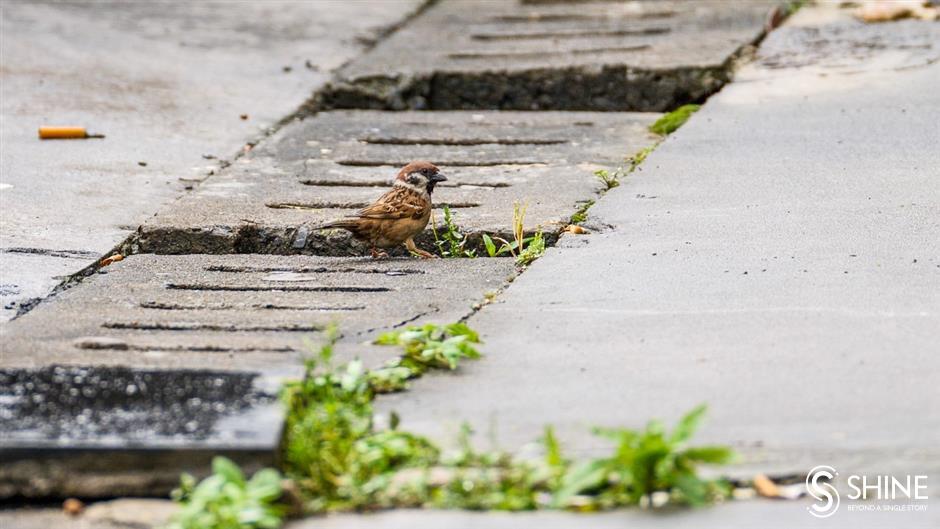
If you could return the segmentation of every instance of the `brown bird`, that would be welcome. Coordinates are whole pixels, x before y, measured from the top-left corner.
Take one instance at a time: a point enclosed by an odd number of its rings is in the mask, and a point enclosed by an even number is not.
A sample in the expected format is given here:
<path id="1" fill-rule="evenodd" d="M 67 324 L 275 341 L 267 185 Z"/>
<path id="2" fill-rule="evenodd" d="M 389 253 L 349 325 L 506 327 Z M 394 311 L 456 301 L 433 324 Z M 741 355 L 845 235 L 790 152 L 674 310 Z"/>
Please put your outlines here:
<path id="1" fill-rule="evenodd" d="M 413 238 L 424 230 L 429 220 L 432 207 L 431 196 L 436 183 L 448 180 L 436 166 L 426 161 L 413 161 L 400 170 L 391 189 L 371 204 L 345 219 L 331 222 L 320 228 L 340 228 L 350 231 L 356 239 L 366 242 L 370 245 L 373 258 L 387 257 L 387 253 L 377 248 L 389 249 L 404 243 L 409 251 L 424 258 L 434 258 L 434 255 L 416 247 Z"/>

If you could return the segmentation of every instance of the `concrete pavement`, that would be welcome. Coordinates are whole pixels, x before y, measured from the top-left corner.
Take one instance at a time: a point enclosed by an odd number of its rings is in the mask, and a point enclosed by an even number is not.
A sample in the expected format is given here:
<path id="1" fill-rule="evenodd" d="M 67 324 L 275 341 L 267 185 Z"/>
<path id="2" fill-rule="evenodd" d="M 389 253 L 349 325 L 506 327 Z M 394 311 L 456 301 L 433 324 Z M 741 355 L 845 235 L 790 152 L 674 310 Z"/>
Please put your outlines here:
<path id="1" fill-rule="evenodd" d="M 421 0 L 394 0 L 372 3 L 331 1 L 303 2 L 170 3 L 4 2 L 2 8 L 2 66 L 0 194 L 0 320 L 7 320 L 45 296 L 66 277 L 90 265 L 124 239 L 149 216 L 238 155 L 246 143 L 255 142 L 293 112 L 343 64 L 367 48 L 384 30 L 403 21 L 423 4 Z M 38 141 L 37 128 L 41 125 L 78 125 L 107 136 L 101 140 Z"/>
<path id="2" fill-rule="evenodd" d="M 495 437 L 500 446 L 514 451 L 538 437 L 544 425 L 553 423 L 572 455 L 597 454 L 608 446 L 588 433 L 591 425 L 641 425 L 652 416 L 672 421 L 700 402 L 710 403 L 711 412 L 699 440 L 732 444 L 744 459 L 730 474 L 803 473 L 818 464 L 832 465 L 845 474 L 928 474 L 933 499 L 940 489 L 940 339 L 940 174 L 940 100 L 935 84 L 940 75 L 940 25 L 915 21 L 866 26 L 850 18 L 845 9 L 806 8 L 764 42 L 755 61 L 647 159 L 642 168 L 591 208 L 588 219 L 609 231 L 584 237 L 566 237 L 469 323 L 482 333 L 486 357 L 457 376 L 435 374 L 418 381 L 411 392 L 379 399 L 379 412 L 397 411 L 411 430 L 451 442 L 461 421 L 469 421 L 484 439 Z M 930 527 L 926 518 L 908 527 Z"/>
<path id="3" fill-rule="evenodd" d="M 832 464 L 845 473 L 938 473 L 936 395 L 938 305 L 938 190 L 935 181 L 938 101 L 932 90 L 938 59 L 936 25 L 911 21 L 866 27 L 847 18 L 843 10 L 806 9 L 766 43 L 756 62 L 648 159 L 643 167 L 590 211 L 597 234 L 565 239 L 469 323 L 484 332 L 486 359 L 466 365 L 459 375 L 428 375 L 405 394 L 379 398 L 380 414 L 395 408 L 408 428 L 448 442 L 461 420 L 470 420 L 481 434 L 491 431 L 502 446 L 513 450 L 537 437 L 546 423 L 555 424 L 571 455 L 588 455 L 603 449 L 586 431 L 592 424 L 639 425 L 654 415 L 670 420 L 699 402 L 708 401 L 713 410 L 699 440 L 733 444 L 745 457 L 732 474 L 805 472 L 815 464 Z M 134 258 L 123 264 L 142 276 L 121 298 L 133 320 L 98 321 L 92 308 L 71 327 L 80 339 L 53 344 L 47 357 L 68 356 L 69 346 L 91 343 L 92 354 L 124 364 L 138 362 L 141 350 L 161 363 L 174 354 L 159 347 L 186 347 L 186 333 L 211 346 L 209 332 L 246 333 L 296 330 L 292 316 L 273 315 L 259 325 L 245 309 L 274 303 L 232 291 L 255 292 L 286 264 L 240 263 L 245 278 L 218 280 L 214 288 L 191 288 L 179 299 L 162 299 L 174 275 L 226 271 L 192 264 L 205 258 L 186 257 L 177 270 L 170 257 L 148 256 L 159 276 L 151 280 Z M 564 526 L 572 523 L 700 526 L 811 525 L 803 503 L 752 502 L 658 518 L 635 511 L 575 519 L 565 512 L 517 515 L 422 512 L 385 513 L 367 520 L 374 526 Z M 936 515 L 893 513 L 890 518 L 843 512 L 819 527 L 934 526 Z M 56 304 L 48 304 L 17 323 L 56 329 Z M 87 308 L 108 297 L 108 290 L 87 290 L 57 301 Z M 343 516 L 299 522 L 301 527 L 362 525 L 362 517 Z M 320 272 L 296 267 L 285 273 L 303 276 Z M 81 288 L 121 281 L 97 278 Z"/>

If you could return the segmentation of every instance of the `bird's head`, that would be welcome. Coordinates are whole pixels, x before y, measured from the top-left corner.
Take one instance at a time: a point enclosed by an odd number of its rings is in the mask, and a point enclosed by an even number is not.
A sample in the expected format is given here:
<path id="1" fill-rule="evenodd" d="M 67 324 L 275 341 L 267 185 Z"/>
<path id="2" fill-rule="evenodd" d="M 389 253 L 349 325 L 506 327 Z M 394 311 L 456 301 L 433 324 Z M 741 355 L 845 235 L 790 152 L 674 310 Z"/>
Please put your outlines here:
<path id="1" fill-rule="evenodd" d="M 429 196 L 438 182 L 446 181 L 447 179 L 439 170 L 436 166 L 426 161 L 413 161 L 401 169 L 396 178 L 395 185 L 408 187 L 420 192 L 426 192 Z"/>

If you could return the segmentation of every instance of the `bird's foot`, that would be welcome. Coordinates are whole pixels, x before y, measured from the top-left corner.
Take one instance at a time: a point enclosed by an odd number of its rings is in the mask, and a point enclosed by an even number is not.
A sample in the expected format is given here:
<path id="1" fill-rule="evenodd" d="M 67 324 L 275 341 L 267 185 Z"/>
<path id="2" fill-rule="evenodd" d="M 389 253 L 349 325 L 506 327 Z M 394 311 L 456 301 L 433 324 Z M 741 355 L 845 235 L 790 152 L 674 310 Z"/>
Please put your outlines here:
<path id="1" fill-rule="evenodd" d="M 416 248 L 413 252 L 420 257 L 424 259 L 431 259 L 438 258 L 438 256 L 434 254 L 428 252 L 421 249 Z"/>
<path id="2" fill-rule="evenodd" d="M 384 259 L 389 257 L 388 253 L 384 251 L 375 249 L 376 248 L 372 248 L 371 250 L 371 254 L 372 258 L 377 259 Z"/>

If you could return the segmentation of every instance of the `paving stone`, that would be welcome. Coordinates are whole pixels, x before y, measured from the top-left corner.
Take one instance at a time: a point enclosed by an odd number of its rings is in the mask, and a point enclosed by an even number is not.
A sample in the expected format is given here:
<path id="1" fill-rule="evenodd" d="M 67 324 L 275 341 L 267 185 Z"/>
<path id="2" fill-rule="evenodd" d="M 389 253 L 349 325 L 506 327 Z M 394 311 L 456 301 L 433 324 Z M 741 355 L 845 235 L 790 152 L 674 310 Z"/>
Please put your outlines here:
<path id="1" fill-rule="evenodd" d="M 703 100 L 729 80 L 735 56 L 762 37 L 769 12 L 780 2 L 692 2 L 670 1 L 644 2 L 551 2 L 465 0 L 440 2 L 340 71 L 339 78 L 319 94 L 319 108 L 574 110 L 615 110 L 664 111 L 685 103 Z"/>
<path id="2" fill-rule="evenodd" d="M 205 473 L 212 454 L 227 454 L 251 469 L 272 463 L 280 435 L 283 411 L 275 396 L 284 378 L 300 376 L 302 360 L 321 331 L 335 321 L 344 334 L 337 361 L 359 357 L 372 366 L 398 355 L 395 349 L 363 345 L 380 332 L 415 321 L 454 321 L 469 314 L 484 292 L 501 288 L 515 272 L 511 259 L 443 260 L 341 260 L 303 256 L 173 256 L 135 255 L 113 265 L 7 325 L 4 331 L 4 354 L 0 363 L 0 462 L 0 496 L 98 496 L 167 493 L 183 470 Z"/>
<path id="3" fill-rule="evenodd" d="M 582 203 L 596 197 L 600 184 L 592 172 L 601 168 L 615 169 L 628 156 L 653 143 L 656 138 L 646 129 L 659 115 L 650 113 L 494 112 L 419 112 L 335 111 L 293 123 L 223 173 L 141 227 L 134 251 L 175 254 L 192 253 L 303 253 L 325 255 L 361 255 L 368 250 L 342 230 L 316 230 L 317 225 L 353 212 L 371 202 L 388 188 L 400 167 L 415 159 L 427 159 L 441 166 L 450 179 L 435 191 L 435 203 L 451 205 L 462 230 L 471 238 L 470 245 L 479 245 L 482 232 L 510 238 L 513 201 L 529 202 L 526 225 L 530 232 L 540 226 L 551 240 Z M 418 238 L 419 246 L 434 248 L 431 228 Z M 434 217 L 439 225 L 443 219 L 438 208 Z"/>

